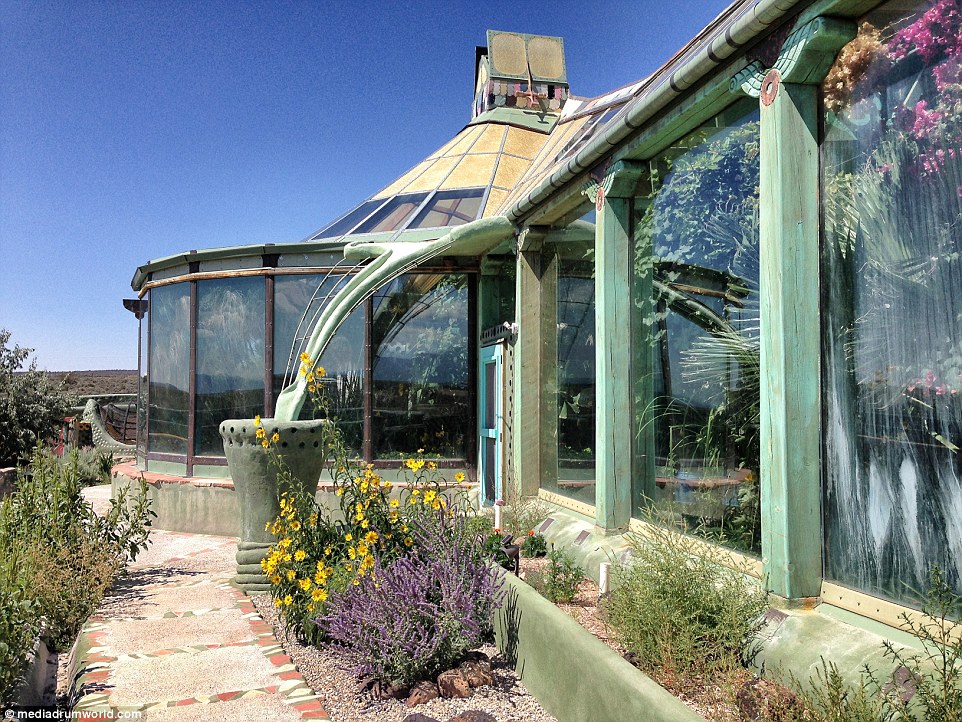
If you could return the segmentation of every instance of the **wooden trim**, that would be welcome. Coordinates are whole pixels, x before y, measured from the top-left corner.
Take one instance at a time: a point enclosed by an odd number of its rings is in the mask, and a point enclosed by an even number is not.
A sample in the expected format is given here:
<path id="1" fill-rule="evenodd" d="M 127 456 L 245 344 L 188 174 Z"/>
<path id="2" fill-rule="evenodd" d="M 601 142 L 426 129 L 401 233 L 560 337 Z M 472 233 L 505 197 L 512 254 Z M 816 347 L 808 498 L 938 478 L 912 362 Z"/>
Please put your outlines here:
<path id="1" fill-rule="evenodd" d="M 466 276 L 468 290 L 467 317 L 467 341 L 468 345 L 467 354 L 468 378 L 467 382 L 468 404 L 468 431 L 465 435 L 463 451 L 468 464 L 477 468 L 478 408 L 479 363 L 478 294 L 479 275 L 475 274 Z"/>
<path id="2" fill-rule="evenodd" d="M 764 573 L 762 560 L 702 539 L 689 535 L 683 535 L 675 530 L 667 529 L 669 533 L 684 536 L 701 555 L 708 557 L 725 566 L 758 579 L 762 579 Z M 646 538 L 650 537 L 653 525 L 638 519 L 632 518 L 629 523 L 629 530 Z"/>
<path id="3" fill-rule="evenodd" d="M 539 489 L 537 494 L 538 498 L 550 503 L 569 510 L 574 511 L 591 519 L 594 519 L 596 515 L 596 506 L 573 500 L 559 494 L 543 489 Z"/>
<path id="4" fill-rule="evenodd" d="M 915 623 L 931 623 L 931 619 L 918 610 L 828 581 L 822 581 L 820 594 L 821 602 L 904 631 L 909 631 L 903 616 L 907 617 Z M 957 638 L 962 635 L 962 623 L 954 623 L 948 623 L 951 637 Z"/>

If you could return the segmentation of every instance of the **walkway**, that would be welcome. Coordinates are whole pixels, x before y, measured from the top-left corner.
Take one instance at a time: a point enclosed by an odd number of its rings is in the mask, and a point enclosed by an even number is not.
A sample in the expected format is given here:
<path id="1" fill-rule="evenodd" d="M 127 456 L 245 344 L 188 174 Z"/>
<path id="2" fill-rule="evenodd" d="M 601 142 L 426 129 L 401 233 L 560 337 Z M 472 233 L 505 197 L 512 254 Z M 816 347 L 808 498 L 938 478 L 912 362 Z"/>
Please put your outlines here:
<path id="1" fill-rule="evenodd" d="M 73 655 L 74 685 L 80 694 L 77 711 L 142 711 L 142 720 L 247 722 L 256 719 L 298 722 L 304 719 L 330 719 L 265 622 L 261 619 L 248 597 L 228 584 L 234 569 L 235 538 L 153 530 L 150 547 L 136 561 L 85 626 Z M 91 497 L 104 497 L 110 487 L 96 487 L 88 490 Z"/>

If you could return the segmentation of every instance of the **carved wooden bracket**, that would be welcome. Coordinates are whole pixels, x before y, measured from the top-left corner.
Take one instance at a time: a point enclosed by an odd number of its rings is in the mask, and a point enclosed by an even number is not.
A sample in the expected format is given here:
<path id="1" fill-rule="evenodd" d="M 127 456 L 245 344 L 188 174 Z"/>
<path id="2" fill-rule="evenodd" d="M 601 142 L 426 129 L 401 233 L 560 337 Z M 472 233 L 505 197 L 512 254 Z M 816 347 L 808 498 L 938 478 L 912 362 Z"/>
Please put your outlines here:
<path id="1" fill-rule="evenodd" d="M 517 248 L 518 252 L 533 251 L 541 251 L 546 237 L 551 230 L 551 226 L 545 226 L 533 225 L 531 226 L 525 226 L 518 234 Z"/>
<path id="2" fill-rule="evenodd" d="M 608 197 L 625 198 L 634 196 L 639 180 L 648 169 L 647 164 L 636 161 L 626 160 L 620 160 L 612 164 L 606 163 L 592 171 L 590 179 L 583 186 L 582 193 L 595 203 L 596 209 L 600 211 L 604 204 L 604 199 Z"/>
<path id="3" fill-rule="evenodd" d="M 753 62 L 740 71 L 730 80 L 729 92 L 744 94 L 751 97 L 767 96 L 768 104 L 772 102 L 781 83 L 816 84 L 821 82 L 830 69 L 839 49 L 856 36 L 857 28 L 855 21 L 829 17 L 817 17 L 799 28 L 788 36 L 773 67 L 766 70 L 758 60 Z"/>

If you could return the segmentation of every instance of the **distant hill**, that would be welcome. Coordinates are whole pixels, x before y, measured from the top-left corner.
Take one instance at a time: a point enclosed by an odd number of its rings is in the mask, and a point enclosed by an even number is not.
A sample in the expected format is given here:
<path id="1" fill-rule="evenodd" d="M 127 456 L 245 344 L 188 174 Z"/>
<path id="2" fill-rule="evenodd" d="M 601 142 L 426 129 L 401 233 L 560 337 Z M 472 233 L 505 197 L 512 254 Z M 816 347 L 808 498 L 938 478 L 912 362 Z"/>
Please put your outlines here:
<path id="1" fill-rule="evenodd" d="M 137 390 L 137 370 L 120 370 L 93 370 L 54 372 L 47 372 L 50 377 L 57 380 L 64 380 L 66 389 L 71 393 L 77 396 L 123 394 L 135 394 Z"/>

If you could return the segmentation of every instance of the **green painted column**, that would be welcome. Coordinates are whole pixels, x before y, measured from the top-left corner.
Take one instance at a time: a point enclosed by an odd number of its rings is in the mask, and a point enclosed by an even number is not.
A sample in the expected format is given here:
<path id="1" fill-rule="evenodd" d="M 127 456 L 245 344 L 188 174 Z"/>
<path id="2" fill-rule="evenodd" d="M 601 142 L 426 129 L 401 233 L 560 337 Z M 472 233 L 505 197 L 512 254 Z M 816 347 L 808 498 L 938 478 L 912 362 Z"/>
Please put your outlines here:
<path id="1" fill-rule="evenodd" d="M 596 406 L 595 431 L 596 524 L 607 532 L 624 531 L 631 517 L 632 440 L 631 334 L 626 331 L 632 308 L 633 208 L 635 186 L 645 166 L 631 161 L 620 161 L 606 169 L 603 181 L 585 190 L 594 199 L 596 207 L 595 280 Z"/>
<path id="2" fill-rule="evenodd" d="M 773 68 L 764 73 L 757 63 L 737 75 L 731 86 L 760 98 L 760 182 L 761 448 L 762 555 L 767 582 L 773 593 L 786 598 L 818 597 L 822 579 L 822 546 L 820 464 L 819 157 L 817 128 L 818 88 L 840 47 L 856 34 L 852 22 L 818 17 L 789 35 Z"/>
<path id="3" fill-rule="evenodd" d="M 515 479 L 505 481 L 514 485 L 521 496 L 536 496 L 546 470 L 543 463 L 543 443 L 547 419 L 543 418 L 544 402 L 543 354 L 545 315 L 543 311 L 543 295 L 555 293 L 555 289 L 546 287 L 552 285 L 542 283 L 544 265 L 541 248 L 546 230 L 526 227 L 519 236 L 516 285 L 516 320 L 518 332 L 514 350 L 515 398 L 514 414 L 513 465 Z"/>

